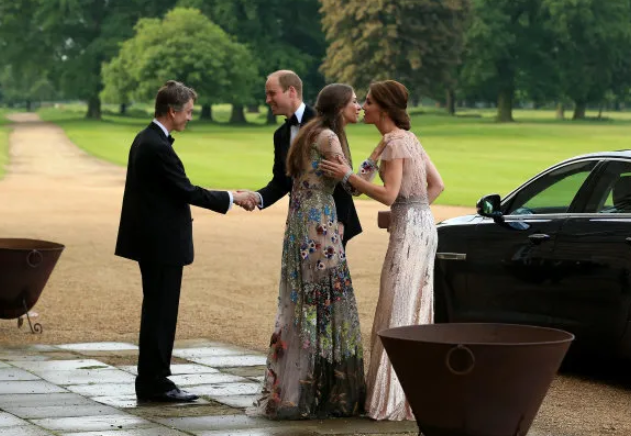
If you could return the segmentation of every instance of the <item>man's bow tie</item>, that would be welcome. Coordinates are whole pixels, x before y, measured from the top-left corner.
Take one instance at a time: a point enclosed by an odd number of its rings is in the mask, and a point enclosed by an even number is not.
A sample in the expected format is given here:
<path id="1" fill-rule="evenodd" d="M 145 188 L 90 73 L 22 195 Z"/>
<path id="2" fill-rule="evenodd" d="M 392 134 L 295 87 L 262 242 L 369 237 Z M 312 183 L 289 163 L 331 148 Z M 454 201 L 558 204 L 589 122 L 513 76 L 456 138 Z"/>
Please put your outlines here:
<path id="1" fill-rule="evenodd" d="M 285 122 L 290 126 L 297 125 L 295 126 L 300 126 L 300 124 L 295 114 L 294 113 L 291 117 L 286 119 Z"/>

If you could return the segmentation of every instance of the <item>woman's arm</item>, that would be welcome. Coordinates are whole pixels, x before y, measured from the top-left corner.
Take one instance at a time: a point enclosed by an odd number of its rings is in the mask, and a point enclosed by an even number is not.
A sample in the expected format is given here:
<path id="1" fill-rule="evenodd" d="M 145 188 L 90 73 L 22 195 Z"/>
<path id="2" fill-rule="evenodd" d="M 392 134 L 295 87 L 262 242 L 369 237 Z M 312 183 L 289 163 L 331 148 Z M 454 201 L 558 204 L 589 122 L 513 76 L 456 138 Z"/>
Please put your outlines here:
<path id="1" fill-rule="evenodd" d="M 445 186 L 443 181 L 437 169 L 427 154 L 426 152 L 424 157 L 425 157 L 427 161 L 427 179 L 428 185 L 427 190 L 428 200 L 429 204 L 432 204 L 444 190 Z"/>
<path id="2" fill-rule="evenodd" d="M 399 193 L 402 177 L 403 159 L 393 159 L 384 163 L 383 186 L 374 184 L 353 173 L 351 168 L 345 163 L 343 159 L 339 159 L 337 161 L 325 160 L 320 163 L 320 168 L 329 176 L 337 179 L 342 180 L 346 177 L 348 183 L 356 190 L 364 194 L 377 201 L 389 206 L 395 201 Z"/>

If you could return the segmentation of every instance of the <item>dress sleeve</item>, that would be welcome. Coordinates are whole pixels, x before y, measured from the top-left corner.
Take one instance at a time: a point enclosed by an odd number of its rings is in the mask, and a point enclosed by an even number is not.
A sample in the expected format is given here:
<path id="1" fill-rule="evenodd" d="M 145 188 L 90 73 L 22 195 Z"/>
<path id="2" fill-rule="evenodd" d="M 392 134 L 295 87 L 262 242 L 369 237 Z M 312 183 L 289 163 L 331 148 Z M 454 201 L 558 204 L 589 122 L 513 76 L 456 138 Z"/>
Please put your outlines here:
<path id="1" fill-rule="evenodd" d="M 339 156 L 344 157 L 344 155 L 339 138 L 334 132 L 330 131 L 326 131 L 321 133 L 318 141 L 318 145 L 320 152 L 325 158 L 325 159 L 334 160 Z"/>
<path id="2" fill-rule="evenodd" d="M 333 131 L 325 131 L 320 134 L 318 142 L 319 149 L 324 158 L 330 160 L 337 160 L 338 157 L 342 157 L 346 161 L 339 138 Z M 354 189 L 350 183 L 346 182 L 341 184 L 345 191 L 352 195 L 357 196 L 361 194 Z"/>

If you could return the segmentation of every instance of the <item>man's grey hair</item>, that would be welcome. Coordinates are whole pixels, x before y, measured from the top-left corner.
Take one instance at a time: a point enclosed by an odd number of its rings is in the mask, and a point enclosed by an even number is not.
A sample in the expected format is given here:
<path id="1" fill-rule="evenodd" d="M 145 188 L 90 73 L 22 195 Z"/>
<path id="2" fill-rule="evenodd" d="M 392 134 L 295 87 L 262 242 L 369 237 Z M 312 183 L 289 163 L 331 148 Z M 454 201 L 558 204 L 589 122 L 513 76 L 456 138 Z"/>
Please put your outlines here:
<path id="1" fill-rule="evenodd" d="M 176 112 L 182 111 L 184 106 L 191 100 L 196 101 L 198 96 L 196 92 L 191 88 L 186 86 L 182 83 L 174 80 L 168 80 L 158 91 L 155 102 L 155 111 L 154 116 L 158 117 L 168 114 L 170 107 Z"/>

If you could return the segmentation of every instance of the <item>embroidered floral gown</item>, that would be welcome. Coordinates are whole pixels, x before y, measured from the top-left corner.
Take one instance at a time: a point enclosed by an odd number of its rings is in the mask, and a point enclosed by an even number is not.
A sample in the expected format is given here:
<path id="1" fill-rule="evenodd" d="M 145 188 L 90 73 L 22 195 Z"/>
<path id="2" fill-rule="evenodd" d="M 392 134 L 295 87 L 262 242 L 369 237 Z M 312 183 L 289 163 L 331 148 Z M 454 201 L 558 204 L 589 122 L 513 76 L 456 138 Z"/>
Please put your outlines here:
<path id="1" fill-rule="evenodd" d="M 337 181 L 326 177 L 318 168 L 321 159 L 343 154 L 339 140 L 333 132 L 325 129 L 311 148 L 307 169 L 294 182 L 291 194 L 283 248 L 278 308 L 274 332 L 271 339 L 262 394 L 257 403 L 256 413 L 276 419 L 300 419 L 348 416 L 362 413 L 365 398 L 363 351 L 358 314 L 352 283 L 339 232 L 335 206 L 332 195 Z"/>
<path id="2" fill-rule="evenodd" d="M 427 163 L 429 158 L 415 135 L 407 131 L 399 131 L 384 135 L 386 145 L 380 157 L 381 164 L 379 170 L 381 175 L 389 160 L 403 159 L 403 166 L 401 186 L 396 201 L 391 207 L 391 218 L 389 228 L 389 243 L 381 274 L 380 289 L 371 336 L 371 354 L 367 380 L 367 400 L 365 405 L 366 415 L 377 420 L 414 420 L 413 415 L 402 388 L 377 335 L 379 331 L 389 328 L 410 325 L 428 324 L 433 322 L 433 270 L 438 238 L 434 220 L 428 203 L 427 190 Z M 361 166 L 359 176 L 371 181 L 378 170 L 374 162 L 366 161 Z"/>

